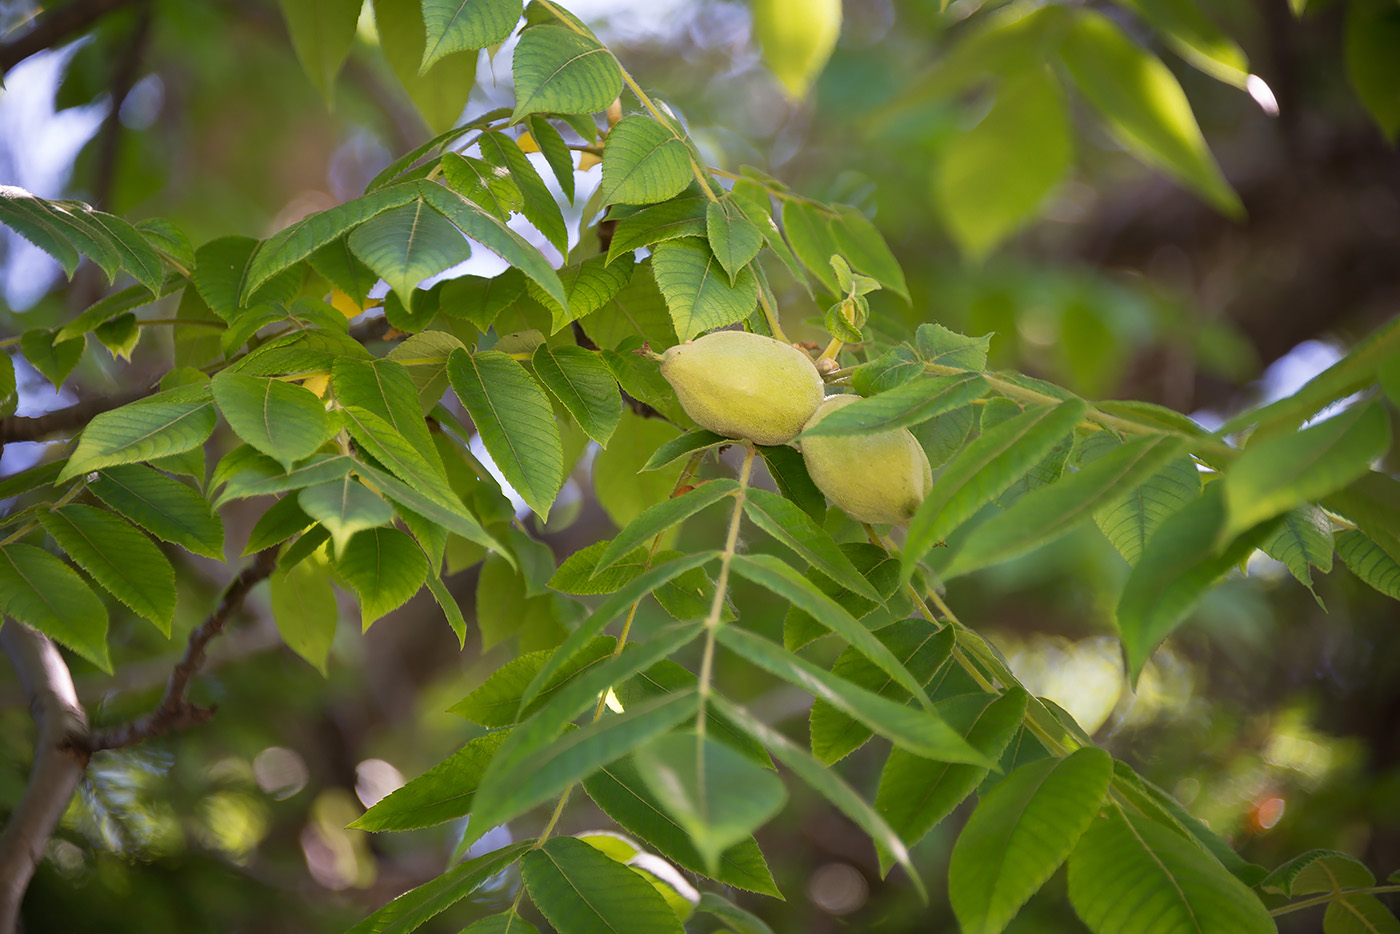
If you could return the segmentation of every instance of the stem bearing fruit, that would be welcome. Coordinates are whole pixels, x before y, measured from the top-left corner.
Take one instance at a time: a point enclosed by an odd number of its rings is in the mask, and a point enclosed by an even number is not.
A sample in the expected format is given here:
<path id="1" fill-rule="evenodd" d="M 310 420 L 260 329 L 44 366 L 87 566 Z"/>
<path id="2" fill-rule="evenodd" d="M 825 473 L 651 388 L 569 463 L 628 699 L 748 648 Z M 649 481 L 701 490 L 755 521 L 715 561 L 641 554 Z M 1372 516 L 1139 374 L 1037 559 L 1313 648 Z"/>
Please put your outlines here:
<path id="1" fill-rule="evenodd" d="M 804 437 L 801 442 L 804 461 L 811 479 L 831 503 L 839 507 L 855 520 L 875 524 L 906 524 L 912 517 L 932 487 L 932 474 L 927 456 L 911 432 L 902 428 L 860 435 Z M 856 395 L 836 395 L 826 399 L 804 427 L 810 429 L 829 413 L 857 401 Z"/>
<path id="2" fill-rule="evenodd" d="M 781 445 L 795 436 L 822 403 L 824 382 L 808 355 L 792 346 L 769 337 L 741 331 L 718 331 L 667 349 L 661 359 L 660 372 L 673 388 L 684 411 L 700 426 L 728 438 L 749 440 L 760 445 Z"/>

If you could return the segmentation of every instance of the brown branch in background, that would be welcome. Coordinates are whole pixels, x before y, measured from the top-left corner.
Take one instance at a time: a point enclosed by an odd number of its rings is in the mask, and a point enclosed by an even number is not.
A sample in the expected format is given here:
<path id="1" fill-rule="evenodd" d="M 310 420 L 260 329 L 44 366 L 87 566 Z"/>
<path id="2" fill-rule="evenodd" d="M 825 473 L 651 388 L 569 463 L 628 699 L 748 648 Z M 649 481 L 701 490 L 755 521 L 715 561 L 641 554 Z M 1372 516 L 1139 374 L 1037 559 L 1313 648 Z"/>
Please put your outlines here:
<path id="1" fill-rule="evenodd" d="M 134 0 L 77 0 L 58 7 L 34 20 L 34 25 L 26 32 L 9 41 L 0 44 L 0 73 L 6 72 L 15 65 L 32 55 L 60 44 L 88 28 L 105 15 L 130 4 Z"/>
<path id="2" fill-rule="evenodd" d="M 43 440 L 52 435 L 73 431 L 84 426 L 95 416 L 146 397 L 151 394 L 149 390 L 138 389 L 111 396 L 102 396 L 82 401 L 66 408 L 38 416 L 11 416 L 0 419 L 0 444 Z"/>
<path id="3" fill-rule="evenodd" d="M 88 748 L 92 752 L 108 749 L 123 748 L 163 734 L 203 723 L 213 716 L 214 709 L 194 705 L 186 696 L 190 681 L 204 663 L 206 645 L 221 633 L 228 620 L 240 609 L 248 592 L 257 584 L 271 575 L 277 566 L 278 546 L 260 551 L 253 561 L 229 584 L 218 605 L 205 621 L 191 633 L 184 656 L 172 671 L 161 699 L 152 712 L 127 724 L 94 733 L 90 739 Z"/>
<path id="4" fill-rule="evenodd" d="M 95 173 L 93 193 L 94 205 L 109 211 L 112 185 L 116 174 L 122 128 L 121 111 L 129 94 L 136 83 L 142 60 L 149 42 L 153 16 L 150 0 L 142 0 L 131 35 L 123 47 L 123 52 L 113 71 L 110 84 L 111 109 L 100 132 L 98 159 Z"/>
<path id="5" fill-rule="evenodd" d="M 0 838 L 0 934 L 9 934 L 17 930 L 21 901 L 34 872 L 88 764 L 88 722 L 83 707 L 79 704 L 70 671 L 54 643 L 46 636 L 11 618 L 0 627 L 0 645 L 11 661 L 25 691 L 38 731 L 29 781 Z"/>

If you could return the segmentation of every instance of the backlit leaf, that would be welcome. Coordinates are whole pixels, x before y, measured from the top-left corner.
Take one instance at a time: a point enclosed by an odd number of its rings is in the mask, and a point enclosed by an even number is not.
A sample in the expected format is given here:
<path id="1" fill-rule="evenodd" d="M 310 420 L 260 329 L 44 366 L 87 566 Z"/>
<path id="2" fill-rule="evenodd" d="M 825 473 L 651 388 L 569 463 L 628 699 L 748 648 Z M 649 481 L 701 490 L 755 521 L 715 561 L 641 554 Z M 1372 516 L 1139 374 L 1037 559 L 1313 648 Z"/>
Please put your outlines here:
<path id="1" fill-rule="evenodd" d="M 1106 753 L 1094 747 L 1083 747 L 1063 759 L 1045 759 L 1022 766 L 997 785 L 982 800 L 953 846 L 949 870 L 949 896 L 963 930 L 969 934 L 996 934 L 1004 929 L 1028 898 L 1035 893 L 1067 857 L 1098 814 L 1112 774 L 1112 761 Z"/>
<path id="2" fill-rule="evenodd" d="M 175 576 L 170 564 L 158 547 L 129 523 L 107 511 L 82 504 L 73 503 L 38 514 L 39 522 L 69 556 L 99 584 L 135 612 L 151 621 L 169 637 L 176 601 Z"/>
<path id="3" fill-rule="evenodd" d="M 742 271 L 731 286 L 719 262 L 703 239 L 686 237 L 657 244 L 652 259 L 653 273 L 659 288 L 665 298 L 679 339 L 684 342 L 701 333 L 741 321 L 756 309 L 758 295 L 757 282 L 750 268 Z"/>
<path id="4" fill-rule="evenodd" d="M 525 30 L 515 48 L 512 65 L 516 97 L 513 120 L 518 121 L 532 113 L 571 114 L 588 114 L 604 111 L 618 96 L 622 88 L 622 77 L 617 62 L 610 52 L 590 37 L 579 35 L 561 26 L 544 25 Z"/>
<path id="5" fill-rule="evenodd" d="M 23 544 L 0 545 L 0 610 L 6 616 L 32 627 L 71 649 L 104 671 L 112 673 L 107 646 L 108 615 L 106 608 L 81 577 L 58 558 L 39 548 Z"/>
<path id="6" fill-rule="evenodd" d="M 542 519 L 547 519 L 552 504 L 563 482 L 563 451 L 552 407 L 543 390 L 519 363 L 502 353 L 491 351 L 470 354 L 464 351 L 454 351 L 449 358 L 448 371 L 452 387 L 472 418 L 486 448 L 506 479 Z"/>
<path id="7" fill-rule="evenodd" d="M 1200 934 L 1265 934 L 1278 928 L 1255 894 L 1194 843 L 1153 821 L 1111 806 L 1106 818 L 1095 820 L 1070 857 L 1068 877 L 1069 899 L 1079 916 L 1094 934 L 1134 934 L 1149 926 L 1155 931 Z"/>

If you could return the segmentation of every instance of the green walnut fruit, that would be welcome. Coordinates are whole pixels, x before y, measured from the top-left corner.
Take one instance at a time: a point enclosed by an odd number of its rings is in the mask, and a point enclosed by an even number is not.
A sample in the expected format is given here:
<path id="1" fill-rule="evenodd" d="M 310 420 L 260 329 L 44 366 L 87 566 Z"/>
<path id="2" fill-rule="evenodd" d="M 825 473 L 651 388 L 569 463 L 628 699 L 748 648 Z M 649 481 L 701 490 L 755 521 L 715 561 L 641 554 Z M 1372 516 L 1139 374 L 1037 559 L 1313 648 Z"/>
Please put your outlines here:
<path id="1" fill-rule="evenodd" d="M 660 372 L 674 389 L 683 409 L 700 426 L 728 438 L 745 439 L 764 445 L 781 445 L 796 435 L 822 402 L 825 383 L 806 353 L 773 338 L 741 331 L 718 331 L 670 348 L 661 357 Z"/>
<path id="2" fill-rule="evenodd" d="M 901 428 L 864 435 L 804 437 L 801 442 L 804 461 L 811 479 L 831 503 L 839 507 L 855 520 L 875 524 L 906 524 L 912 517 L 932 487 L 932 474 L 927 455 L 909 430 Z M 856 395 L 838 395 L 827 398 L 804 427 L 809 430 L 831 412 L 857 401 Z"/>

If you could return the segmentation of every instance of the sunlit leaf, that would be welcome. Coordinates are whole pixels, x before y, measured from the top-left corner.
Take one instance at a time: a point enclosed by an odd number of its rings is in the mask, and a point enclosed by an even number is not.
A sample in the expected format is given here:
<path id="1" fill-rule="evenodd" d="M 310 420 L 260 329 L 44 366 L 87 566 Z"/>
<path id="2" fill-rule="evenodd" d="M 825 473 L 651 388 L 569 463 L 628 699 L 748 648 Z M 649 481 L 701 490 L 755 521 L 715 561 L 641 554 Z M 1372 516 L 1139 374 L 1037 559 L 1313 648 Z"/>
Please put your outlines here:
<path id="1" fill-rule="evenodd" d="M 1082 9 L 1078 11 L 1061 45 L 1061 58 L 1079 90 L 1106 121 L 1113 132 L 1139 159 L 1176 177 L 1228 216 L 1239 217 L 1244 212 L 1239 200 L 1210 153 L 1188 101 L 1177 80 L 1160 60 L 1130 39 L 1112 20 L 1100 13 Z"/>

